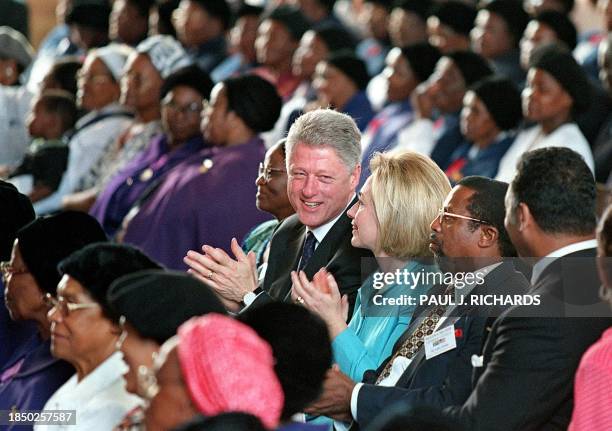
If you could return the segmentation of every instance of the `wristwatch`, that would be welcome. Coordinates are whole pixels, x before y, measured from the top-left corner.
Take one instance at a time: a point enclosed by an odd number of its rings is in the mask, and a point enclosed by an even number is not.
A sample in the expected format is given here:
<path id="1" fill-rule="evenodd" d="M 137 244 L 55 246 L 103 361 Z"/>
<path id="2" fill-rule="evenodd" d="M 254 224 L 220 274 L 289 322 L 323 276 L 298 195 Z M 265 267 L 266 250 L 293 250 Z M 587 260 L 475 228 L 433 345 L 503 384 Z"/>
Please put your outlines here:
<path id="1" fill-rule="evenodd" d="M 248 292 L 243 296 L 242 300 L 242 304 L 245 308 L 246 307 L 250 306 L 255 300 L 257 298 L 258 294 L 262 292 L 263 290 L 258 286 L 254 291 L 250 292 Z"/>

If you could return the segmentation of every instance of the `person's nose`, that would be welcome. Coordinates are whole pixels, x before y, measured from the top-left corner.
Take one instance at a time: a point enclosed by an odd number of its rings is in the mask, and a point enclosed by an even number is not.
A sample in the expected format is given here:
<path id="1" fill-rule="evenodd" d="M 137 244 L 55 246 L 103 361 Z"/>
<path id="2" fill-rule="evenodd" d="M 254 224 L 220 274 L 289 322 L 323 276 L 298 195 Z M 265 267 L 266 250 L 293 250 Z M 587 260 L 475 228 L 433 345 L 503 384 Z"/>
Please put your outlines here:
<path id="1" fill-rule="evenodd" d="M 58 307 L 54 306 L 48 311 L 47 315 L 47 319 L 52 323 L 60 323 L 62 320 L 62 315 L 59 311 Z"/>
<path id="2" fill-rule="evenodd" d="M 351 206 L 347 212 L 347 216 L 352 219 L 354 219 L 356 214 L 358 205 L 359 203 L 357 202 Z"/>
<path id="3" fill-rule="evenodd" d="M 302 190 L 302 194 L 306 197 L 312 197 L 316 195 L 318 191 L 317 181 L 314 177 L 309 175 L 306 179 Z"/>
<path id="4" fill-rule="evenodd" d="M 435 232 L 440 232 L 441 228 L 440 220 L 440 216 L 438 214 L 430 224 L 430 229 Z"/>

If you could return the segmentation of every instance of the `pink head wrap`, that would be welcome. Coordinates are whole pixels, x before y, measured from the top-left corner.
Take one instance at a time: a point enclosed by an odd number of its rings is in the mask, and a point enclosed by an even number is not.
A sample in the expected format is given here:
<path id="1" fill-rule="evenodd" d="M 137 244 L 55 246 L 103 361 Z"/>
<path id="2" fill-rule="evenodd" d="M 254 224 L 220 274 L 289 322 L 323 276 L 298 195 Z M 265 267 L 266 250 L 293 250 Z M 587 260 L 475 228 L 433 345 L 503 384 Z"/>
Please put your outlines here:
<path id="1" fill-rule="evenodd" d="M 191 319 L 182 325 L 179 329 L 178 355 L 183 375 L 191 398 L 200 412 L 207 416 L 211 416 L 226 412 L 245 412 L 258 417 L 267 428 L 275 428 L 278 424 L 284 401 L 283 391 L 274 370 L 274 360 L 271 347 L 257 335 L 253 329 L 231 318 L 212 313 L 205 316 Z"/>

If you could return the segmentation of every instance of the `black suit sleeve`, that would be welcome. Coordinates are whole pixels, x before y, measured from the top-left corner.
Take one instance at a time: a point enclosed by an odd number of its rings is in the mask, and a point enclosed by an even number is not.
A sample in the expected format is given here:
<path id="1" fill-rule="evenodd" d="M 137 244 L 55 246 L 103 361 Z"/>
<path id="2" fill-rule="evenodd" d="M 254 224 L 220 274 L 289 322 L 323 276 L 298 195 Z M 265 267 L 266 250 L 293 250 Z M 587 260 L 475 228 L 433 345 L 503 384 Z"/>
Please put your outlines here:
<path id="1" fill-rule="evenodd" d="M 538 318 L 513 317 L 509 315 L 498 319 L 492 331 L 494 338 L 488 341 L 494 343 L 492 355 L 486 369 L 479 379 L 471 395 L 461 407 L 452 407 L 447 410 L 449 414 L 462 422 L 466 429 L 506 431 L 517 430 L 525 431 L 539 428 L 550 420 L 560 405 L 570 402 L 573 382 L 573 371 L 577 365 L 572 363 L 579 359 L 579 354 L 574 361 L 563 346 L 563 328 L 572 324 L 572 319 Z M 559 424 L 559 429 L 564 429 L 567 424 Z"/>
<path id="2" fill-rule="evenodd" d="M 357 404 L 357 421 L 361 428 L 368 425 L 381 411 L 395 403 L 404 403 L 408 408 L 420 405 L 424 405 L 441 408 L 462 403 L 470 395 L 472 370 L 471 357 L 481 351 L 483 335 L 485 329 L 486 319 L 482 318 L 469 318 L 463 329 L 467 339 L 455 349 L 429 360 L 424 360 L 419 364 L 419 368 L 428 368 L 425 372 L 416 371 L 416 375 L 432 376 L 437 373 L 436 379 L 441 384 L 431 384 L 433 378 L 429 377 L 411 379 L 408 387 L 402 387 L 402 377 L 395 386 L 391 387 L 376 386 L 371 384 L 365 384 L 360 388 Z"/>

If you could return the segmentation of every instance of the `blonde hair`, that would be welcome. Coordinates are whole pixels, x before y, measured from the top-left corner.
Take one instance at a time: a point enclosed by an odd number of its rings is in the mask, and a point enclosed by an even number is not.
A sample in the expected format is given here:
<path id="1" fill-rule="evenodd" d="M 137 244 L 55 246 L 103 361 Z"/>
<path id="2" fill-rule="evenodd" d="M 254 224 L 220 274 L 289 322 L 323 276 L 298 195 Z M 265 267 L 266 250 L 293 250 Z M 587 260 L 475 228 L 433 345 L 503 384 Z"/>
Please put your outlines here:
<path id="1" fill-rule="evenodd" d="M 407 150 L 390 153 L 376 153 L 370 161 L 371 179 L 371 197 L 379 224 L 379 231 L 377 249 L 391 256 L 401 259 L 431 255 L 429 249 L 430 225 L 436 216 L 451 188 L 449 180 L 440 168 L 430 158 L 415 152 Z"/>

